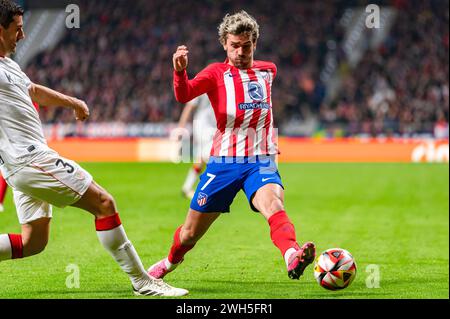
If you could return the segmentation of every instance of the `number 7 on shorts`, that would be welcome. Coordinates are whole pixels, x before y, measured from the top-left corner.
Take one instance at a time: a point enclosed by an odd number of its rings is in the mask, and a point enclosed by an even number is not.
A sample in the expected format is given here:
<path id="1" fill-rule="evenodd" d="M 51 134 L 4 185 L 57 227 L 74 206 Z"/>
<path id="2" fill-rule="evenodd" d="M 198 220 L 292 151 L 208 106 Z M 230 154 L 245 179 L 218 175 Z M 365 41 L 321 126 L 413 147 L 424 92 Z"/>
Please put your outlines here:
<path id="1" fill-rule="evenodd" d="M 207 175 L 209 178 L 207 182 L 205 184 L 201 189 L 202 192 L 213 180 L 216 176 L 216 175 L 209 173 L 207 173 Z"/>

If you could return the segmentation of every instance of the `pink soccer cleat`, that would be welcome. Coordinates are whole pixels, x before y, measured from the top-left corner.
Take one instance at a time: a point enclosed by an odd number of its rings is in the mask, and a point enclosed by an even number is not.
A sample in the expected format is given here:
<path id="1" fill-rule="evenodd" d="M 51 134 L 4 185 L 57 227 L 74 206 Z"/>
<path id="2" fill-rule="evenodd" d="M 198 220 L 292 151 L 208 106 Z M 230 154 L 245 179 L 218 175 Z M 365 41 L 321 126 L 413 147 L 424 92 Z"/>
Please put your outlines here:
<path id="1" fill-rule="evenodd" d="M 149 276 L 156 278 L 156 279 L 160 279 L 164 278 L 167 274 L 174 270 L 179 264 L 175 264 L 171 266 L 171 269 L 168 269 L 166 265 L 166 258 L 164 258 L 164 259 L 156 263 L 149 268 L 147 272 Z"/>
<path id="2" fill-rule="evenodd" d="M 315 245 L 311 242 L 307 242 L 297 251 L 291 254 L 288 261 L 288 274 L 289 278 L 294 279 L 298 279 L 303 273 L 306 267 L 314 261 L 315 255 Z"/>

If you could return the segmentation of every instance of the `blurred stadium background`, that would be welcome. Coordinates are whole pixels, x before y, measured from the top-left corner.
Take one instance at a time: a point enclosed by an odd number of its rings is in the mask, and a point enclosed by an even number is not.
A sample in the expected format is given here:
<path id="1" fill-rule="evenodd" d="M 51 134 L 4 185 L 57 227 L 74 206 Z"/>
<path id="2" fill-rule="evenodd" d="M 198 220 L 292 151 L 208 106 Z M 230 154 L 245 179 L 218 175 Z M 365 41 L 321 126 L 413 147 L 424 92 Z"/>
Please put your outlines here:
<path id="1" fill-rule="evenodd" d="M 211 0 L 113 0 L 34 1 L 21 0 L 27 11 L 24 17 L 27 39 L 21 42 L 14 57 L 33 81 L 85 100 L 91 109 L 91 117 L 87 123 L 76 123 L 71 112 L 41 107 L 40 113 L 50 145 L 64 156 L 79 161 L 116 199 L 129 236 L 147 267 L 164 256 L 173 237 L 173 231 L 182 222 L 189 203 L 181 198 L 181 186 L 190 164 L 172 164 L 178 155 L 177 143 L 171 137 L 183 106 L 174 100 L 172 88 L 172 53 L 180 43 L 190 47 L 190 77 L 210 62 L 224 60 L 225 56 L 217 39 L 217 26 L 225 13 L 245 9 L 260 21 L 261 35 L 255 58 L 275 61 L 279 72 L 273 87 L 275 125 L 279 128 L 280 170 L 286 189 L 286 206 L 301 241 L 315 240 L 319 252 L 335 246 L 345 248 L 355 256 L 359 268 L 355 282 L 344 291 L 331 293 L 317 286 L 311 268 L 300 283 L 289 281 L 278 251 L 272 245 L 265 220 L 250 213 L 245 197 L 241 192 L 232 205 L 233 213 L 220 218 L 179 269 L 166 278 L 170 284 L 190 289 L 192 298 L 448 298 L 449 294 L 449 144 L 449 0 L 328 1 Z M 131 298 L 128 280 L 111 263 L 110 257 L 96 242 L 91 219 L 73 207 L 54 213 L 51 243 L 43 254 L 29 259 L 2 263 L 0 269 L 0 298 Z M 0 231 L 20 231 L 10 195 L 0 221 Z M 61 3 L 78 3 L 80 10 L 80 28 L 66 28 L 67 13 Z M 366 28 L 368 3 L 380 5 L 380 29 Z M 80 266 L 81 289 L 70 289 L 67 285 L 67 264 Z M 378 278 L 369 269 L 379 269 Z"/>
<path id="2" fill-rule="evenodd" d="M 183 106 L 175 101 L 172 89 L 171 57 L 177 45 L 184 43 L 190 47 L 190 76 L 194 75 L 211 61 L 224 61 L 224 53 L 217 40 L 217 26 L 225 13 L 245 9 L 257 18 L 261 26 L 262 35 L 257 48 L 256 58 L 274 61 L 280 69 L 273 90 L 275 125 L 279 128 L 282 161 L 431 161 L 448 162 L 449 76 L 449 5 L 449 1 L 396 0 L 374 1 L 347 0 L 327 1 L 242 1 L 167 1 L 163 0 L 109 1 L 74 1 L 80 7 L 80 28 L 67 29 L 65 8 L 51 9 L 44 7 L 54 1 L 25 1 L 21 2 L 28 10 L 24 18 L 27 40 L 19 44 L 15 58 L 32 80 L 85 100 L 91 109 L 91 117 L 87 124 L 75 124 L 70 110 L 43 109 L 41 113 L 47 137 L 52 140 L 70 139 L 65 143 L 51 144 L 61 152 L 78 160 L 169 160 L 176 149 L 166 141 L 179 118 Z M 114 145 L 105 140 L 85 145 L 86 154 L 69 153 L 79 145 L 75 137 L 101 138 L 136 138 Z M 380 28 L 366 28 L 366 7 L 370 2 L 380 6 Z M 129 154 L 126 159 L 119 154 Z M 152 147 L 153 153 L 145 152 Z"/>

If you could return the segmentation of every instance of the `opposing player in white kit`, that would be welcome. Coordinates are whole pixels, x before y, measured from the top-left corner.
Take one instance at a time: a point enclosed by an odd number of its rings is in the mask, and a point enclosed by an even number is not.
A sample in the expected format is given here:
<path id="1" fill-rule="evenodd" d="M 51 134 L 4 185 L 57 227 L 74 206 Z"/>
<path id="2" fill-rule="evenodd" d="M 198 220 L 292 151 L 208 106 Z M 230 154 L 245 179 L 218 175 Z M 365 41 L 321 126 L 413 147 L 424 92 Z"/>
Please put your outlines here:
<path id="1" fill-rule="evenodd" d="M 184 183 L 182 187 L 182 192 L 187 198 L 191 199 L 195 192 L 194 185 L 209 159 L 210 151 L 213 143 L 213 139 L 216 129 L 216 119 L 207 94 L 203 94 L 187 103 L 184 108 L 179 121 L 179 127 L 184 128 L 193 113 L 193 140 L 194 162 L 187 175 Z"/>
<path id="2" fill-rule="evenodd" d="M 136 295 L 181 296 L 187 294 L 186 290 L 172 287 L 163 282 L 148 275 L 145 270 L 132 244 L 128 239 L 119 218 L 114 200 L 111 195 L 93 181 L 91 175 L 76 163 L 61 156 L 47 146 L 37 112 L 31 101 L 48 107 L 65 106 L 73 109 L 77 120 L 87 120 L 90 111 L 84 102 L 73 97 L 67 96 L 40 85 L 32 83 L 16 63 L 7 56 L 15 51 L 17 42 L 25 37 L 23 30 L 22 9 L 10 0 L 0 0 L 0 165 L 1 173 L 13 190 L 14 200 L 22 230 L 21 234 L 0 234 L 0 261 L 31 256 L 42 252 L 46 246 L 49 236 L 50 222 L 52 215 L 52 204 L 59 207 L 72 206 L 86 210 L 94 215 L 97 234 L 100 242 L 129 277 Z"/>
<path id="3" fill-rule="evenodd" d="M 0 174 L 0 212 L 3 212 L 4 210 L 4 203 L 8 187 L 8 185 L 5 180 L 3 176 L 1 175 L 1 171 Z M 39 106 L 38 104 L 34 102 L 33 104 L 37 111 L 38 110 L 39 112 Z"/>

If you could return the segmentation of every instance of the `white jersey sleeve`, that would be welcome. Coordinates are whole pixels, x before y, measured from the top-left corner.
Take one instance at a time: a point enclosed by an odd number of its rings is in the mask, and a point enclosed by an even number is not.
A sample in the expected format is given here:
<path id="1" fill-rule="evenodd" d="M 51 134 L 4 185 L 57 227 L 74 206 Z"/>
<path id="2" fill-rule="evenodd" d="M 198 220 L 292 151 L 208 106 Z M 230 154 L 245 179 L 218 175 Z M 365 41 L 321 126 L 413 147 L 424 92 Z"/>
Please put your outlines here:
<path id="1" fill-rule="evenodd" d="M 216 129 L 216 120 L 213 108 L 210 102 L 207 94 L 203 94 L 195 99 L 195 100 L 197 106 L 193 118 L 193 120 L 201 125 L 209 128 Z"/>
<path id="2" fill-rule="evenodd" d="M 196 107 L 193 118 L 193 139 L 194 143 L 193 147 L 196 160 L 202 159 L 205 162 L 207 162 L 212 147 L 214 135 L 217 129 L 216 119 L 214 111 L 206 93 L 196 98 Z"/>
<path id="3" fill-rule="evenodd" d="M 4 58 L 0 57 L 0 168 L 3 176 L 6 178 L 25 165 L 39 152 L 48 148 L 44 135 L 38 112 L 33 105 L 28 91 L 31 85 L 31 81 L 21 69 L 18 64 L 9 58 Z"/>

